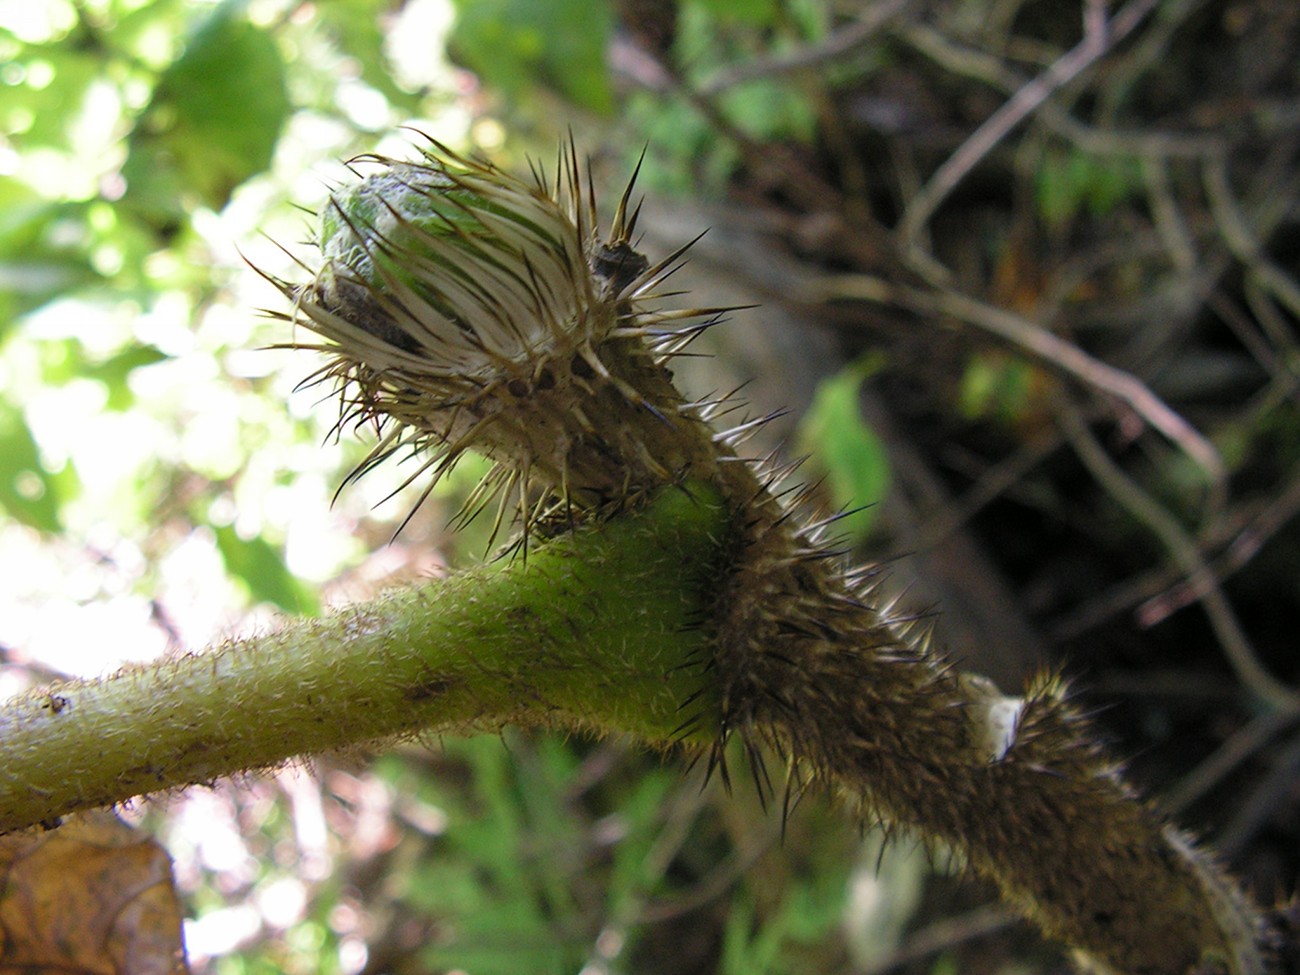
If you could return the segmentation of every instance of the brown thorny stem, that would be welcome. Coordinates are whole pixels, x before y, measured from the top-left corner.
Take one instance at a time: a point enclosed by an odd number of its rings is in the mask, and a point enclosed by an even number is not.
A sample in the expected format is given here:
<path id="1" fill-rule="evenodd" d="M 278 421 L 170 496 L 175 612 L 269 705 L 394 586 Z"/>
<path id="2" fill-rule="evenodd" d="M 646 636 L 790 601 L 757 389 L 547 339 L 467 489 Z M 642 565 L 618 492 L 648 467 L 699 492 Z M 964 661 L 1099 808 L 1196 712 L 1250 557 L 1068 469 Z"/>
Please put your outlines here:
<path id="1" fill-rule="evenodd" d="M 515 504 L 524 542 L 576 517 L 601 517 L 686 480 L 708 482 L 723 494 L 738 540 L 706 621 L 713 651 L 702 672 L 712 692 L 684 702 L 685 727 L 720 727 L 705 757 L 725 777 L 724 748 L 732 735 L 744 742 L 760 792 L 773 792 L 762 758 L 773 754 L 788 766 L 785 800 L 814 785 L 830 787 L 862 820 L 884 819 L 958 851 L 1030 919 L 1097 969 L 1140 975 L 1267 971 L 1260 917 L 1213 861 L 1129 788 L 1056 677 L 1040 677 L 1019 697 L 1005 697 L 982 678 L 959 675 L 929 644 L 925 629 L 880 602 L 870 569 L 846 571 L 826 541 L 826 524 L 809 524 L 800 514 L 803 492 L 779 488 L 785 473 L 771 462 L 742 459 L 736 449 L 761 420 L 718 433 L 709 421 L 734 407 L 730 400 L 686 401 L 672 383 L 669 360 L 727 309 L 665 310 L 660 291 L 686 248 L 652 265 L 631 246 L 637 217 L 625 191 L 607 233 L 598 232 L 593 191 L 572 146 L 560 151 L 553 183 L 542 173 L 523 181 L 433 143 L 416 163 L 366 157 L 375 172 L 334 196 L 322 218 L 323 265 L 307 287 L 277 282 L 296 306 L 288 318 L 319 334 L 331 359 L 314 379 L 337 382 L 343 399 L 340 426 L 372 424 L 380 441 L 361 471 L 396 453 L 422 456 L 417 475 L 434 482 L 469 448 L 497 462 L 468 507 L 477 509 L 499 496 L 498 521 Z"/>

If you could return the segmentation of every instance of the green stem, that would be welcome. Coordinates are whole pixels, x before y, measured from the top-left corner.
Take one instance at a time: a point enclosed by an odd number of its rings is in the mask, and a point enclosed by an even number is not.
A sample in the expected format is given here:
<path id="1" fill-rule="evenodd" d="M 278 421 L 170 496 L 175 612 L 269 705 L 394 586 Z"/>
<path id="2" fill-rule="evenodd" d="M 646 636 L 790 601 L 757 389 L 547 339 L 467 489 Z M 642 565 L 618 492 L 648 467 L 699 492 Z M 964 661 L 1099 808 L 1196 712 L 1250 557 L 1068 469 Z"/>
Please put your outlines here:
<path id="1" fill-rule="evenodd" d="M 675 740 L 684 721 L 698 717 L 690 736 L 710 741 L 716 734 L 717 697 L 698 694 L 690 712 L 681 708 L 701 687 L 707 635 L 682 623 L 706 617 L 728 518 L 714 491 L 672 489 L 643 511 L 556 539 L 513 560 L 500 562 L 351 608 L 325 619 L 292 621 L 275 633 L 228 644 L 208 652 L 125 670 L 103 680 L 70 682 L 13 699 L 0 713 L 0 830 L 18 829 L 75 811 L 277 763 L 297 755 L 404 735 L 537 724 L 630 734 L 663 746 Z"/>
<path id="2" fill-rule="evenodd" d="M 629 734 L 660 748 L 677 741 L 720 749 L 726 728 L 744 730 L 751 749 L 766 741 L 869 816 L 881 815 L 955 848 L 1043 930 L 1084 951 L 1105 970 L 1136 975 L 1178 975 L 1193 970 L 1262 975 L 1269 969 L 1260 916 L 1216 865 L 1132 795 L 1052 680 L 1024 697 L 1014 725 L 1003 714 L 1009 701 L 978 679 L 957 677 L 920 643 L 832 582 L 840 577 L 823 563 L 773 557 L 790 543 L 772 524 L 741 543 L 743 512 L 721 502 L 718 491 L 694 486 L 666 491 L 643 510 L 556 538 L 520 557 L 382 598 L 323 620 L 295 621 L 276 633 L 89 682 L 74 682 L 30 693 L 0 708 L 0 831 L 51 822 L 63 814 L 281 762 L 293 756 L 400 736 L 529 725 Z"/>

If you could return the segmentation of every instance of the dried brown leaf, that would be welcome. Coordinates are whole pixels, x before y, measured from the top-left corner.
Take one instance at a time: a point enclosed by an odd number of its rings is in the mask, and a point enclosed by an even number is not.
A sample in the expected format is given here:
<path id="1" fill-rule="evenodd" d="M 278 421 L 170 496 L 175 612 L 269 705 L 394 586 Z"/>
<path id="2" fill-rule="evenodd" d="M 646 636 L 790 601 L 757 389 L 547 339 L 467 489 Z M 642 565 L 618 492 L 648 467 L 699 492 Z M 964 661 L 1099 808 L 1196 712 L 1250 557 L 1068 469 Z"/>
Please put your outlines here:
<path id="1" fill-rule="evenodd" d="M 133 829 L 108 813 L 97 813 L 71 818 L 53 831 L 29 831 L 0 838 L 0 975 L 182 975 L 188 971 L 182 947 L 181 913 L 168 854 L 148 835 Z"/>

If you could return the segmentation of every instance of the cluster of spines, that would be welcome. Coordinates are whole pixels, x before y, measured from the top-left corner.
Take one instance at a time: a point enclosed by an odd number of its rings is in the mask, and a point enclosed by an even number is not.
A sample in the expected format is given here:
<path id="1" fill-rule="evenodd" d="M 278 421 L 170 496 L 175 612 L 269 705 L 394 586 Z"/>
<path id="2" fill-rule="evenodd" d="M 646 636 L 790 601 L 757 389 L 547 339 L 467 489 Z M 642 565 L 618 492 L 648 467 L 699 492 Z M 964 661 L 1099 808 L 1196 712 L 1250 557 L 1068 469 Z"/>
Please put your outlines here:
<path id="1" fill-rule="evenodd" d="M 843 553 L 829 539 L 840 513 L 816 522 L 803 519 L 815 490 L 792 479 L 799 462 L 743 458 L 738 448 L 774 417 L 746 418 L 724 430 L 711 425 L 740 408 L 735 393 L 686 402 L 672 386 L 663 365 L 731 308 L 661 310 L 659 287 L 677 269 L 690 243 L 652 265 L 632 246 L 640 207 L 631 204 L 636 172 L 621 195 L 607 234 L 599 234 L 594 188 L 571 143 L 559 153 L 554 183 L 535 165 L 531 185 L 435 144 L 420 164 L 367 160 L 404 173 L 408 184 L 422 171 L 430 185 L 413 187 L 421 195 L 451 188 L 473 196 L 454 204 L 462 213 L 489 198 L 496 212 L 518 197 L 556 223 L 552 233 L 535 234 L 537 241 L 578 242 L 583 267 L 567 275 L 579 299 L 559 303 L 571 317 L 549 315 L 539 295 L 540 341 L 520 343 L 528 362 L 495 358 L 487 365 L 505 372 L 492 380 L 483 368 L 458 371 L 434 363 L 421 378 L 420 352 L 393 346 L 392 328 L 402 328 L 386 290 L 399 283 L 392 272 L 370 282 L 350 268 L 326 269 L 374 298 L 375 308 L 329 307 L 323 272 L 306 288 L 280 284 L 296 303 L 294 318 L 326 336 L 333 360 L 309 381 L 335 380 L 343 389 L 339 426 L 374 424 L 380 442 L 351 477 L 359 476 L 400 450 L 422 456 L 403 486 L 427 477 L 426 494 L 468 448 L 483 451 L 497 461 L 461 511 L 468 518 L 499 497 L 516 497 L 522 536 L 557 510 L 584 511 L 695 477 L 721 486 L 736 514 L 736 549 L 707 626 L 717 634 L 707 659 L 689 662 L 701 670 L 702 691 L 682 703 L 681 739 L 691 740 L 705 727 L 716 728 L 712 743 L 702 752 L 708 771 L 727 779 L 726 744 L 734 734 L 740 737 L 761 796 L 774 794 L 763 760 L 765 749 L 787 755 L 791 782 L 830 779 L 841 743 L 829 740 L 845 727 L 832 713 L 859 711 L 858 702 L 828 697 L 863 689 L 879 700 L 943 701 L 939 711 L 952 711 L 954 678 L 946 662 L 930 649 L 927 617 L 900 613 L 876 592 L 877 566 L 845 571 Z M 571 456 L 543 457 L 538 443 L 502 442 L 493 435 L 502 415 L 476 408 L 495 396 L 529 424 L 559 409 L 615 475 L 596 487 L 576 477 Z M 353 238 L 400 265 L 404 248 L 438 245 L 438 237 L 395 208 L 388 209 L 397 232 L 409 231 L 407 241 L 360 222 L 336 197 L 330 205 Z M 633 426 L 612 450 L 591 405 L 601 394 L 628 407 Z M 549 369 L 567 364 L 576 394 L 561 403 L 539 403 L 558 385 Z M 400 382 L 412 383 L 408 401 L 391 391 Z M 465 337 L 472 340 L 475 322 L 461 314 Z M 952 746 L 967 733 L 959 714 Z M 721 709 L 709 711 L 716 687 L 721 687 Z M 464 228 L 445 220 L 448 232 L 463 238 Z M 826 706 L 820 718 L 805 712 L 809 707 Z M 538 282 L 531 269 L 515 280 Z M 461 412 L 474 422 L 457 424 Z"/>
<path id="2" fill-rule="evenodd" d="M 333 195 L 322 218 L 324 264 L 307 286 L 274 281 L 295 304 L 287 318 L 323 336 L 324 343 L 294 345 L 325 352 L 331 359 L 303 384 L 334 383 L 341 403 L 336 429 L 371 427 L 377 434 L 375 447 L 343 483 L 349 483 L 392 456 L 415 458 L 416 466 L 396 490 L 421 482 L 421 503 L 466 450 L 477 450 L 497 463 L 465 504 L 465 518 L 499 499 L 496 520 L 500 526 L 512 500 L 524 536 L 557 507 L 572 512 L 647 491 L 683 476 L 634 436 L 610 439 L 607 411 L 614 400 L 662 425 L 698 424 L 713 406 L 645 395 L 639 372 L 659 370 L 730 308 L 660 308 L 662 285 L 679 266 L 690 243 L 652 265 L 633 246 L 640 206 L 632 206 L 635 173 L 622 194 L 607 233 L 598 232 L 594 187 L 571 142 L 559 153 L 554 182 L 536 165 L 531 184 L 432 142 L 420 162 L 399 162 L 369 155 L 357 161 L 380 168 L 355 188 Z"/>

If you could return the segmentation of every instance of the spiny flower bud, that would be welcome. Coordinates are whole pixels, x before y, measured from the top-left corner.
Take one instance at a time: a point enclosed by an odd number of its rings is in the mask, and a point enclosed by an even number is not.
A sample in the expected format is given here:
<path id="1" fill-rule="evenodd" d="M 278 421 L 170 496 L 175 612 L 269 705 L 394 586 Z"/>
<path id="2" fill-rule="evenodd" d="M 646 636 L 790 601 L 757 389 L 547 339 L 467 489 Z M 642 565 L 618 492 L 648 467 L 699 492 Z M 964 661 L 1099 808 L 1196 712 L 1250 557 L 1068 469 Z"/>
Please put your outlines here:
<path id="1" fill-rule="evenodd" d="M 321 217 L 319 245 L 324 262 L 310 285 L 297 287 L 277 282 L 294 299 L 298 320 L 325 338 L 334 360 L 313 378 L 339 380 L 344 400 L 340 424 L 374 422 L 381 431 L 380 442 L 358 472 L 399 451 L 428 452 L 412 480 L 430 471 L 429 488 L 469 448 L 499 461 L 482 486 L 483 496 L 502 490 L 519 497 L 525 528 L 554 498 L 591 507 L 632 498 L 685 475 L 714 449 L 697 409 L 684 403 L 660 366 L 720 310 L 658 310 L 655 289 L 672 270 L 682 251 L 653 266 L 630 245 L 637 214 L 628 212 L 629 183 L 606 236 L 596 230 L 594 195 L 572 148 L 561 154 L 553 188 L 539 171 L 529 183 L 434 144 L 418 163 L 363 156 L 378 171 L 332 196 Z M 700 428 L 683 438 L 683 423 Z"/>

